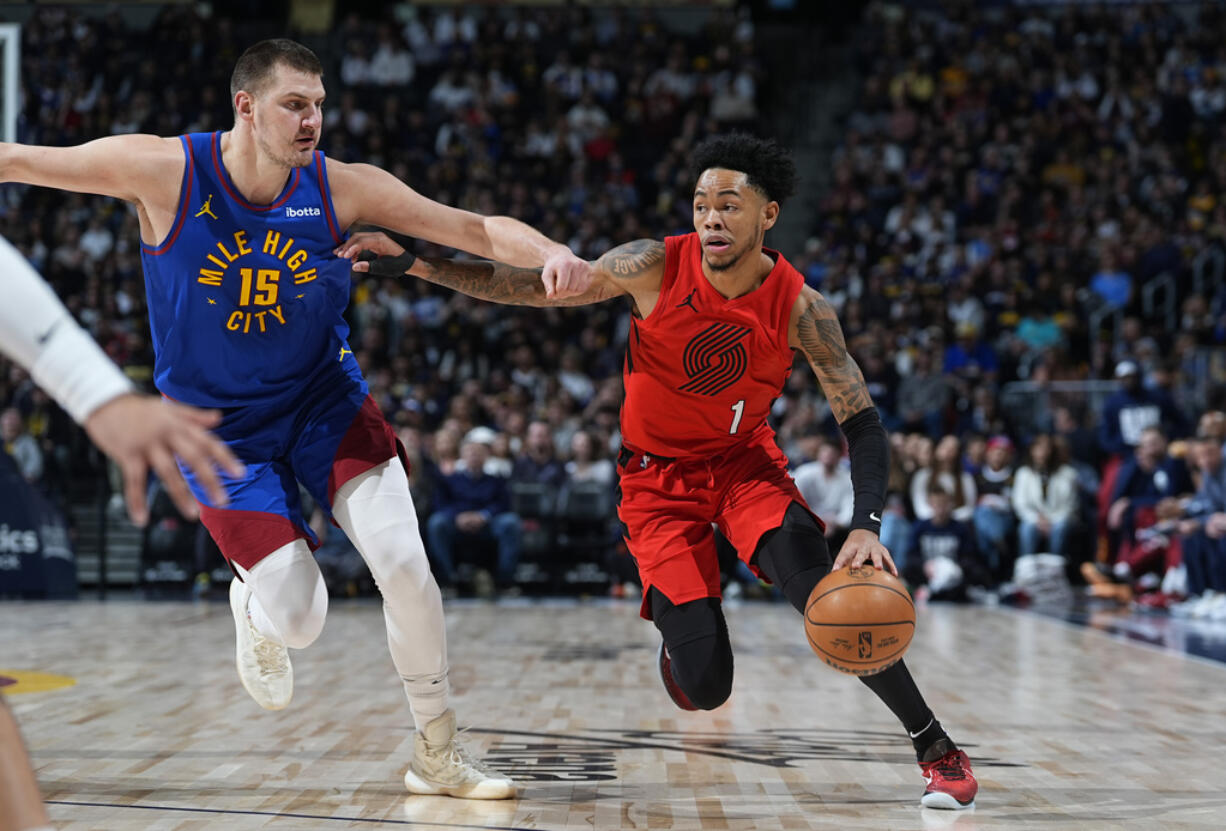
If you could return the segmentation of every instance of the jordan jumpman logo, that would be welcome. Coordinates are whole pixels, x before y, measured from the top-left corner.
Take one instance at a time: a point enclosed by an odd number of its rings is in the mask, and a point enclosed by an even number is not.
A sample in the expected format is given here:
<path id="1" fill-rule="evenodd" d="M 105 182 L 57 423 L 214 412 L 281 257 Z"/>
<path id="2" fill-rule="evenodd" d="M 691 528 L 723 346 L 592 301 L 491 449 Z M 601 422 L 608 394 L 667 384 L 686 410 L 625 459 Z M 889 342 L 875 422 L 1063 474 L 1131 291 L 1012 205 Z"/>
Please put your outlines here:
<path id="1" fill-rule="evenodd" d="M 698 313 L 698 311 L 693 304 L 693 297 L 697 289 L 695 288 L 688 294 L 684 300 L 676 305 L 676 308 L 680 308 L 687 305 L 693 312 Z"/>

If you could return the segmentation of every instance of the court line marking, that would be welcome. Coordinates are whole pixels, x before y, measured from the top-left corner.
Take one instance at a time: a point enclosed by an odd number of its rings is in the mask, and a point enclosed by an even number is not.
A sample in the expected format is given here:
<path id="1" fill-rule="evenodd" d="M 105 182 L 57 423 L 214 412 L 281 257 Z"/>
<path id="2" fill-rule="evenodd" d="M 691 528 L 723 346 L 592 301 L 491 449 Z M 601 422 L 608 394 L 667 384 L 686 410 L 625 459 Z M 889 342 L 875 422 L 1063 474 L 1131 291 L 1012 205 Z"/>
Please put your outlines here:
<path id="1" fill-rule="evenodd" d="M 1060 625 L 1064 628 L 1073 629 L 1107 639 L 1113 642 L 1131 646 L 1172 657 L 1178 657 L 1202 664 L 1212 666 L 1219 670 L 1226 670 L 1226 662 L 1198 655 L 1171 647 L 1131 638 L 1124 634 L 1105 630 L 1086 624 L 1080 623 L 1029 609 L 1006 606 L 978 607 L 1019 617 L 1025 617 Z"/>
<path id="2" fill-rule="evenodd" d="M 132 809 L 228 815 L 242 815 L 332 821 L 410 826 L 423 826 L 453 829 L 472 829 L 476 831 L 541 831 L 543 829 L 513 826 L 477 825 L 427 821 L 315 815 L 308 814 L 265 811 L 156 805 L 127 805 L 111 803 L 62 800 L 46 800 L 46 804 L 85 807 Z"/>

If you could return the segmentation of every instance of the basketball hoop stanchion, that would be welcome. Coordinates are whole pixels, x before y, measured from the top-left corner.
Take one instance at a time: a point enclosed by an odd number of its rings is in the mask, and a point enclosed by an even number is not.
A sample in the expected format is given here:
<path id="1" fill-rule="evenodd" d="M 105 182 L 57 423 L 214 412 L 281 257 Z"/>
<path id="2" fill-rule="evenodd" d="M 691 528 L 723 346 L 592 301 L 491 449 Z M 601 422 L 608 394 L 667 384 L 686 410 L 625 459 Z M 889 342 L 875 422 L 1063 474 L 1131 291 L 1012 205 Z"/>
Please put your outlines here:
<path id="1" fill-rule="evenodd" d="M 17 142 L 17 123 L 20 95 L 20 38 L 21 26 L 13 23 L 0 23 L 0 141 Z"/>

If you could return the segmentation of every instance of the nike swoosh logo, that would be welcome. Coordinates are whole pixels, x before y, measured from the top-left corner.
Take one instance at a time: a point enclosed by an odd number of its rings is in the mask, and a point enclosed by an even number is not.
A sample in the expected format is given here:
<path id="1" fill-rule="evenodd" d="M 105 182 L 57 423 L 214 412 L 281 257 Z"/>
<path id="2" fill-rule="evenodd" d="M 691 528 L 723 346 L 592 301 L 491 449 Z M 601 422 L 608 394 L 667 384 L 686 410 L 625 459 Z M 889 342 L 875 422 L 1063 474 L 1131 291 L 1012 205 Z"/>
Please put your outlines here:
<path id="1" fill-rule="evenodd" d="M 36 340 L 39 346 L 43 346 L 53 334 L 62 322 L 62 319 L 55 322 L 46 332 L 36 337 Z"/>
<path id="2" fill-rule="evenodd" d="M 880 523 L 882 518 L 874 512 L 870 512 L 869 516 L 870 520 Z"/>

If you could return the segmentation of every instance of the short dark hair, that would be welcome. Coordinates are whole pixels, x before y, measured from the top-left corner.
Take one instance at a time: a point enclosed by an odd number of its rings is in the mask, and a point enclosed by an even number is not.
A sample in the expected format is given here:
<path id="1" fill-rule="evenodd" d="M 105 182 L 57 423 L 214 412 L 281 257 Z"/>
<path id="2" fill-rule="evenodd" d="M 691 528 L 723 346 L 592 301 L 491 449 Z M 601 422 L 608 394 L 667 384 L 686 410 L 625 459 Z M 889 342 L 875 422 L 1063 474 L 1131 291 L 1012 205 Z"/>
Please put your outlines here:
<path id="1" fill-rule="evenodd" d="M 798 172 L 789 152 L 771 139 L 763 139 L 744 133 L 732 133 L 708 138 L 695 147 L 691 159 L 692 180 L 696 181 L 707 169 L 720 168 L 745 173 L 749 184 L 771 201 L 781 203 L 795 192 Z"/>
<path id="2" fill-rule="evenodd" d="M 313 51 L 299 43 L 284 38 L 262 40 L 248 48 L 237 60 L 231 79 L 231 99 L 240 89 L 255 95 L 261 93 L 278 65 L 285 65 L 292 69 L 311 74 L 323 76 L 323 66 Z"/>

